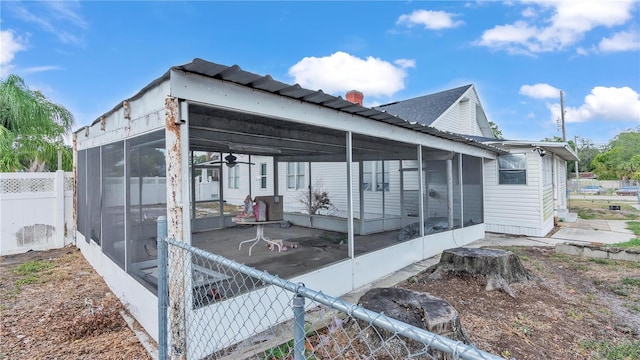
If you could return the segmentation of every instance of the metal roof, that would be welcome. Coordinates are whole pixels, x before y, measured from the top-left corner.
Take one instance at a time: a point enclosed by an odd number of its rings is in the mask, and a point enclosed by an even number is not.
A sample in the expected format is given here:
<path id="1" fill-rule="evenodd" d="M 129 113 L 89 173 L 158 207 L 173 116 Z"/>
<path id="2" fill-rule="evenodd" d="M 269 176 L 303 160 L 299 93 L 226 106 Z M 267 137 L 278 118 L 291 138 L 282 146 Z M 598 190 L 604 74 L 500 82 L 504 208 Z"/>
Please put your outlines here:
<path id="1" fill-rule="evenodd" d="M 231 82 L 254 89 L 260 90 L 344 112 L 361 116 L 369 119 L 386 123 L 456 142 L 466 144 L 503 154 L 507 152 L 495 146 L 478 142 L 469 137 L 439 130 L 424 124 L 415 121 L 411 122 L 386 112 L 352 103 L 339 96 L 328 95 L 321 90 L 311 90 L 303 88 L 298 84 L 291 85 L 275 80 L 269 75 L 260 75 L 243 70 L 238 65 L 228 66 L 209 62 L 196 57 L 192 62 L 182 65 L 172 67 L 170 70 L 185 72 Z M 167 71 L 164 75 L 149 84 L 128 100 L 134 100 L 140 97 L 150 89 L 170 78 L 170 71 Z M 120 103 L 110 111 L 104 114 L 105 117 L 118 110 L 123 105 Z M 93 125 L 100 121 L 99 117 L 91 124 Z"/>

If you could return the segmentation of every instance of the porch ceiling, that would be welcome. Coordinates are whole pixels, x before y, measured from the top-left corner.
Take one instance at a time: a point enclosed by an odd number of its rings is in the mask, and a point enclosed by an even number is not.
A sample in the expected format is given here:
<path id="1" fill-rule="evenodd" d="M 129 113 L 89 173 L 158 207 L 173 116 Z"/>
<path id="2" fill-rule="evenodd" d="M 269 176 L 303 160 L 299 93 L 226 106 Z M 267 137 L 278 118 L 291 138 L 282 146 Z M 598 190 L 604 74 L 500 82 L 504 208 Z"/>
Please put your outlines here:
<path id="1" fill-rule="evenodd" d="M 271 118 L 259 115 L 239 112 L 196 104 L 189 104 L 190 149 L 196 151 L 221 152 L 230 152 L 240 154 L 263 155 L 276 157 L 280 161 L 301 161 L 342 162 L 346 161 L 346 132 Z M 416 159 L 416 146 L 379 138 L 375 138 L 354 134 L 353 143 L 353 156 L 354 160 Z"/>

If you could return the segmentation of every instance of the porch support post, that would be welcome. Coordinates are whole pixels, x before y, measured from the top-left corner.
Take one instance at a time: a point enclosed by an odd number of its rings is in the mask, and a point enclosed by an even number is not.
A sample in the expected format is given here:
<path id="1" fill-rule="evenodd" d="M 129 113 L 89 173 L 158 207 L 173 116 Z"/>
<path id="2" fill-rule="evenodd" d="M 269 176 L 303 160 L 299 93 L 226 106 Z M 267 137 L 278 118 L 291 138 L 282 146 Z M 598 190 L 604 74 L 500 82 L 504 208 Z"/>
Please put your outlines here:
<path id="1" fill-rule="evenodd" d="M 460 215 L 459 213 L 460 219 L 460 227 L 463 228 L 464 226 L 464 187 L 463 178 L 464 180 L 463 173 L 463 157 L 461 153 L 458 153 L 458 175 L 460 187 Z"/>
<path id="2" fill-rule="evenodd" d="M 278 179 L 279 181 L 278 165 L 278 161 L 276 157 L 272 157 L 273 165 L 273 192 L 275 196 L 279 195 L 279 184 Z"/>
<path id="3" fill-rule="evenodd" d="M 353 194 L 353 176 L 352 172 L 353 168 L 352 163 L 352 133 L 347 131 L 346 138 L 346 145 L 347 179 L 347 206 L 348 244 L 348 254 L 351 259 L 355 258 L 354 249 L 354 235 Z"/>
<path id="4" fill-rule="evenodd" d="M 365 233 L 365 220 L 364 213 L 365 209 L 364 200 L 363 174 L 363 162 L 361 159 L 358 163 L 359 167 L 359 180 L 360 178 L 358 189 L 359 187 L 359 215 L 360 229 L 359 234 L 362 235 Z"/>
<path id="5" fill-rule="evenodd" d="M 452 166 L 453 160 L 451 159 L 446 160 L 447 184 L 447 201 L 448 223 L 448 228 L 449 230 L 453 229 L 453 170 Z"/>
<path id="6" fill-rule="evenodd" d="M 167 237 L 179 241 L 185 241 L 185 225 L 188 229 L 188 220 L 185 224 L 184 201 L 188 196 L 188 165 L 185 158 L 188 152 L 188 131 L 186 123 L 182 122 L 180 111 L 180 104 L 177 98 L 169 96 L 165 99 L 166 143 L 167 199 Z M 186 314 L 186 293 L 191 293 L 187 286 L 185 273 L 190 275 L 190 269 L 185 268 L 186 262 L 181 250 L 175 247 L 168 247 L 168 287 L 169 297 L 168 301 L 169 313 L 168 319 L 169 325 L 168 334 L 170 338 L 169 347 L 170 351 L 169 359 L 186 359 L 186 330 L 185 326 Z M 183 192 L 186 186 L 187 192 Z"/>
<path id="7" fill-rule="evenodd" d="M 405 227 L 405 216 L 407 212 L 405 207 L 404 194 L 404 177 L 403 164 L 402 160 L 398 160 L 399 170 L 400 193 L 400 207 L 401 225 Z"/>
<path id="8" fill-rule="evenodd" d="M 425 191 L 424 186 L 423 171 L 422 146 L 418 144 L 417 148 L 418 174 L 418 179 L 419 187 L 418 185 L 419 193 L 419 222 L 422 226 L 419 226 L 420 230 L 420 237 L 424 236 L 424 224 L 425 220 L 424 209 L 424 201 Z"/>

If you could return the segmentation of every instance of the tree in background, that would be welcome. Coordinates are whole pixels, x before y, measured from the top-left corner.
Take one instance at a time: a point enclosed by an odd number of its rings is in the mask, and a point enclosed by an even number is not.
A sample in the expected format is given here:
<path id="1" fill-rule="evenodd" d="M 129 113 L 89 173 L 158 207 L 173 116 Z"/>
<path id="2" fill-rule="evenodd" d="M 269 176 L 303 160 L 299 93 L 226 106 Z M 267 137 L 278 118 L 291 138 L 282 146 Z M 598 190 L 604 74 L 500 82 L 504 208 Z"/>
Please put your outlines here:
<path id="1" fill-rule="evenodd" d="M 491 130 L 493 134 L 496 139 L 504 139 L 502 132 L 498 127 L 498 125 L 492 121 L 489 121 L 489 125 Z"/>
<path id="2" fill-rule="evenodd" d="M 602 152 L 593 142 L 592 140 L 580 137 L 576 137 L 575 140 L 568 140 L 567 142 L 572 149 L 574 149 L 580 160 L 578 169 L 580 173 L 591 172 L 595 169 L 593 168 L 592 161 L 596 156 Z M 567 170 L 568 174 L 575 173 L 575 162 L 572 161 L 567 163 Z M 563 142 L 562 138 L 558 136 L 554 136 L 553 138 L 546 138 L 541 141 L 548 142 Z"/>
<path id="3" fill-rule="evenodd" d="M 61 151 L 63 169 L 68 171 L 72 169 L 72 148 L 64 145 L 62 136 L 69 132 L 74 124 L 73 116 L 69 110 L 58 104 L 53 103 L 39 91 L 29 90 L 22 78 L 15 75 L 10 75 L 5 79 L 0 79 L 0 172 L 29 171 L 44 171 L 57 169 L 58 152 Z"/>
<path id="4" fill-rule="evenodd" d="M 600 180 L 629 180 L 631 179 L 640 180 L 640 127 L 620 133 L 613 139 L 609 143 L 606 151 L 595 156 L 592 163 L 595 172 Z"/>

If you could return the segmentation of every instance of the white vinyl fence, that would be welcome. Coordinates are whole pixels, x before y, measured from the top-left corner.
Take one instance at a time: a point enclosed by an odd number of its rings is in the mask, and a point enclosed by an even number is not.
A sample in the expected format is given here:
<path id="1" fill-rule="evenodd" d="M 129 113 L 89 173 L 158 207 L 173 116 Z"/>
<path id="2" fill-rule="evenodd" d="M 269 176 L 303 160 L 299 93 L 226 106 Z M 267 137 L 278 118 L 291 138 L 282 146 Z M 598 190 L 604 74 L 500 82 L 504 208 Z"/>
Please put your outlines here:
<path id="1" fill-rule="evenodd" d="M 72 242 L 74 222 L 73 215 L 73 191 L 74 187 L 73 174 L 69 172 L 58 171 L 50 173 L 0 173 L 0 256 L 23 253 L 32 250 L 44 250 L 62 247 Z"/>

